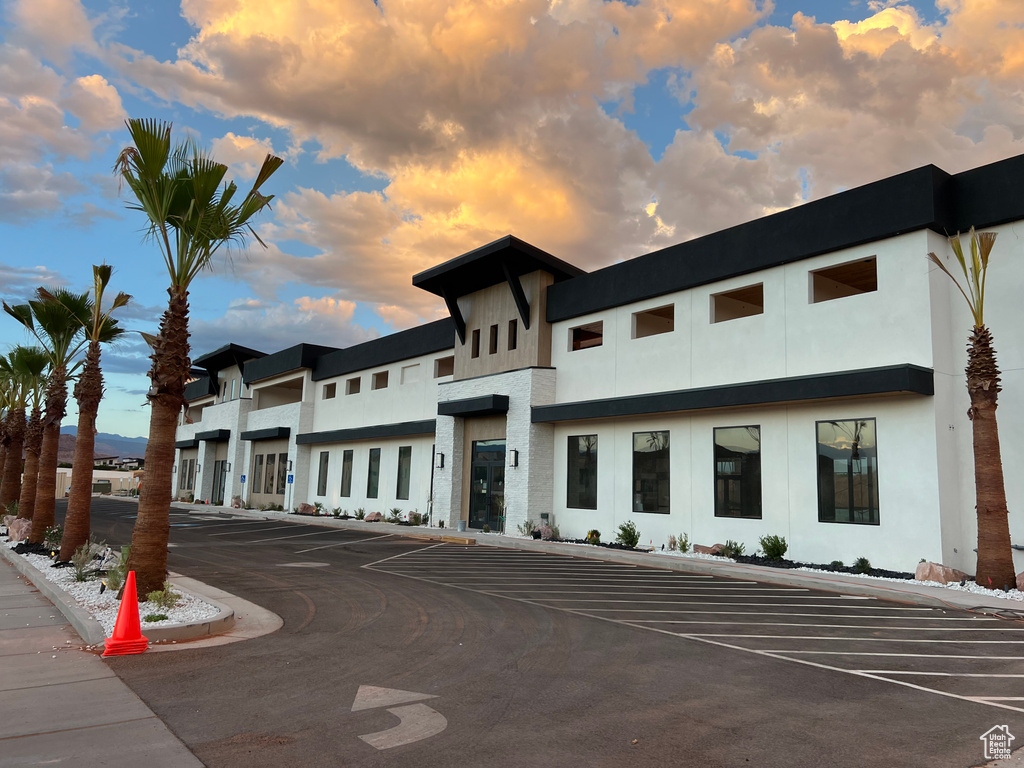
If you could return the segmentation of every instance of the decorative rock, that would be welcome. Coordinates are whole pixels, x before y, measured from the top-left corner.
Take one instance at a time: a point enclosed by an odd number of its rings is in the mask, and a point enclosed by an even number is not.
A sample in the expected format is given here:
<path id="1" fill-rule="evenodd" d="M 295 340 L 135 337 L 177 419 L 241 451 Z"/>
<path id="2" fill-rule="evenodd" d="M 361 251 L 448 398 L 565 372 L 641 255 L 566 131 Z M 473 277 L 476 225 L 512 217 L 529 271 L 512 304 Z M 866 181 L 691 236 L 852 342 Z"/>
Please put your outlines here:
<path id="1" fill-rule="evenodd" d="M 964 572 L 941 564 L 930 562 L 918 563 L 915 573 L 915 579 L 922 581 L 933 581 L 945 584 L 964 580 L 968 576 Z"/>
<path id="2" fill-rule="evenodd" d="M 702 545 L 693 545 L 693 550 L 695 553 L 704 554 L 719 555 L 724 545 L 717 543 L 710 547 Z"/>
<path id="3" fill-rule="evenodd" d="M 366 522 L 379 522 L 383 520 L 383 515 L 379 512 L 370 512 L 364 518 Z"/>
<path id="4" fill-rule="evenodd" d="M 314 505 L 307 503 L 300 503 L 298 506 L 297 513 L 300 515 L 306 515 L 315 516 L 317 513 L 316 507 Z"/>
<path id="5" fill-rule="evenodd" d="M 1016 580 L 1016 585 L 1018 590 L 1024 591 L 1024 571 L 1017 575 Z"/>
<path id="6" fill-rule="evenodd" d="M 10 541 L 15 542 L 23 541 L 31 533 L 32 521 L 28 519 L 15 519 L 8 524 L 8 537 Z"/>

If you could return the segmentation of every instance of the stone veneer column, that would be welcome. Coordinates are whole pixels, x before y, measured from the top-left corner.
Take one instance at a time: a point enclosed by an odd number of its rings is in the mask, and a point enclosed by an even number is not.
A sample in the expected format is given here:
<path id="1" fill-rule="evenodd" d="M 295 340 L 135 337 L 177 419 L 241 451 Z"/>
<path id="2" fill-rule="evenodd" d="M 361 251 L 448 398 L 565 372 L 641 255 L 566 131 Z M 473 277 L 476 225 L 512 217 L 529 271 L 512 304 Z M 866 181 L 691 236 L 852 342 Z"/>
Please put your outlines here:
<path id="1" fill-rule="evenodd" d="M 204 502 L 212 497 L 213 488 L 214 466 L 217 442 L 209 440 L 200 440 L 198 448 L 197 465 L 201 470 L 196 478 L 194 494 L 194 500 Z"/>
<path id="2" fill-rule="evenodd" d="M 463 419 L 457 417 L 438 415 L 436 419 L 435 440 L 435 452 L 444 455 L 444 468 L 434 468 L 433 524 L 443 523 L 445 527 L 455 528 L 461 515 L 462 471 L 464 438 Z"/>

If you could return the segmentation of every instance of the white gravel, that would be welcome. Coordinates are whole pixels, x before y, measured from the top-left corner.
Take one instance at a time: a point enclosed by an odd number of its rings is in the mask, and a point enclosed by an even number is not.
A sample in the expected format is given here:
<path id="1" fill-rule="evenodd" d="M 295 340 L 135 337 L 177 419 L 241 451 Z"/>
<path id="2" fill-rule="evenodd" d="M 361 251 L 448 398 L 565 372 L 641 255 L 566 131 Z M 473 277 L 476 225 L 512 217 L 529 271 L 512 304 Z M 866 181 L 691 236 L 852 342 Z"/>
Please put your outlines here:
<path id="1" fill-rule="evenodd" d="M 86 610 L 102 625 L 107 636 L 112 635 L 120 605 L 115 590 L 106 590 L 100 595 L 101 581 L 94 578 L 84 582 L 75 581 L 74 568 L 53 568 L 50 558 L 40 555 L 21 555 L 48 580 L 68 593 L 80 607 Z M 181 597 L 172 609 L 164 609 L 148 602 L 141 602 L 139 606 L 140 620 L 143 633 L 149 628 L 194 623 L 210 620 L 219 613 L 217 608 L 195 596 L 175 589 Z M 168 616 L 167 620 L 148 622 L 143 618 L 150 614 L 164 614 Z M 6 546 L 12 549 L 17 545 L 7 541 Z"/>

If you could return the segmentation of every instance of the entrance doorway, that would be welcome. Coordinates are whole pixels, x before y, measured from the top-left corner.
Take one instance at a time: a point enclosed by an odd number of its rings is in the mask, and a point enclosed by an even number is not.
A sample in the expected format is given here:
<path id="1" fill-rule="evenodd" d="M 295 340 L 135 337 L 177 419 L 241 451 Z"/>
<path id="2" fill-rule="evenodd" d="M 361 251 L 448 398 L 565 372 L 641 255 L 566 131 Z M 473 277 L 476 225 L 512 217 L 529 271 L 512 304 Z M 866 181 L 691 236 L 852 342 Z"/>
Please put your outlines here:
<path id="1" fill-rule="evenodd" d="M 214 471 L 212 501 L 214 505 L 223 505 L 224 501 L 225 483 L 227 471 L 227 461 L 223 460 L 218 460 L 214 462 Z"/>
<path id="2" fill-rule="evenodd" d="M 469 524 L 470 528 L 483 529 L 485 525 L 492 531 L 503 531 L 504 519 L 504 498 L 506 441 L 502 439 L 493 440 L 473 441 L 471 459 Z"/>

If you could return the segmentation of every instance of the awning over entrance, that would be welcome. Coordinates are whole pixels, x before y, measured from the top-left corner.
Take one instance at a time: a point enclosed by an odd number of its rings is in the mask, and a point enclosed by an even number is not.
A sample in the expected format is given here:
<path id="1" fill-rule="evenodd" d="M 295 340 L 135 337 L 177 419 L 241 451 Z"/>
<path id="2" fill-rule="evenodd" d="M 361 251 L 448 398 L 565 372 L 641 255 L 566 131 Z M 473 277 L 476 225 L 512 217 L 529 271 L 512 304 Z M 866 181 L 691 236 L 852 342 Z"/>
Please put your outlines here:
<path id="1" fill-rule="evenodd" d="M 509 408 L 509 397 L 505 395 L 495 394 L 442 402 L 438 404 L 437 415 L 456 416 L 461 417 L 506 414 Z"/>
<path id="2" fill-rule="evenodd" d="M 290 427 L 275 427 L 265 429 L 246 431 L 242 432 L 240 436 L 240 440 L 251 441 L 282 438 L 286 438 L 290 436 Z"/>
<path id="3" fill-rule="evenodd" d="M 200 441 L 209 441 L 220 442 L 229 440 L 230 436 L 230 430 L 226 429 L 219 429 L 196 433 L 196 439 Z"/>

